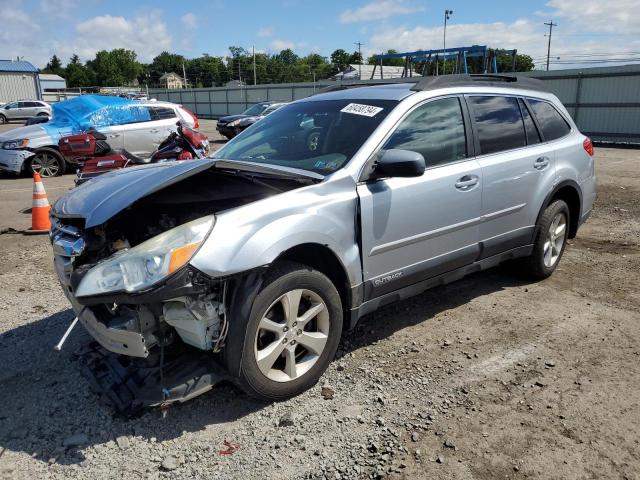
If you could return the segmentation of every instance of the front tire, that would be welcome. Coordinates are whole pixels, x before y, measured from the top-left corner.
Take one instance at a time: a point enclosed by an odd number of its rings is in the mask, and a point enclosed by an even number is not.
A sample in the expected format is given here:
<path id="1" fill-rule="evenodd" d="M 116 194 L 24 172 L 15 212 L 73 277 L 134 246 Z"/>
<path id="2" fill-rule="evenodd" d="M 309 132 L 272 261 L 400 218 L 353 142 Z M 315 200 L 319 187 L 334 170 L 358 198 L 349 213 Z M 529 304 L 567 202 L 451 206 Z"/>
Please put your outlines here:
<path id="1" fill-rule="evenodd" d="M 66 164 L 63 157 L 55 150 L 47 148 L 44 148 L 37 151 L 35 155 L 31 158 L 28 171 L 32 176 L 35 171 L 39 173 L 41 177 L 46 178 L 58 176 L 64 174 L 66 169 Z"/>
<path id="2" fill-rule="evenodd" d="M 300 264 L 287 262 L 275 267 L 267 276 L 261 290 L 254 299 L 248 319 L 234 319 L 245 323 L 244 335 L 228 336 L 226 348 L 232 352 L 241 349 L 242 353 L 238 370 L 231 365 L 230 371 L 239 371 L 239 385 L 252 396 L 271 401 L 283 400 L 297 395 L 315 385 L 334 357 L 342 334 L 343 314 L 340 296 L 332 282 L 322 273 Z"/>
<path id="3" fill-rule="evenodd" d="M 556 200 L 547 207 L 543 213 L 537 225 L 533 251 L 531 255 L 523 260 L 523 266 L 526 273 L 533 278 L 538 280 L 547 278 L 551 275 L 559 263 L 566 246 L 570 222 L 570 212 L 566 203 L 561 200 Z"/>
<path id="4" fill-rule="evenodd" d="M 4 124 L 8 123 L 7 118 L 2 114 L 0 114 L 0 124 Z"/>

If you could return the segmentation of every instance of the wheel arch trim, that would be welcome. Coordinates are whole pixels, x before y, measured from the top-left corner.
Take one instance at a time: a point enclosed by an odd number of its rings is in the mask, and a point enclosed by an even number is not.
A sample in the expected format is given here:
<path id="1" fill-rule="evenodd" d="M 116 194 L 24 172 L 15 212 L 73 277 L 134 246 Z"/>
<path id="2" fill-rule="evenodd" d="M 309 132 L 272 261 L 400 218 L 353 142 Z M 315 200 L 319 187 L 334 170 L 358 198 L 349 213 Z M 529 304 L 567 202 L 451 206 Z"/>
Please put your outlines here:
<path id="1" fill-rule="evenodd" d="M 536 220 L 536 228 L 533 233 L 532 242 L 536 235 L 539 222 L 541 217 L 546 209 L 561 190 L 566 189 L 573 190 L 577 195 L 578 199 L 578 203 L 577 207 L 578 213 L 574 218 L 570 218 L 569 238 L 574 238 L 577 232 L 580 222 L 583 199 L 582 190 L 580 186 L 576 181 L 568 179 L 557 184 L 547 195 L 539 210 Z M 567 206 L 571 209 L 571 205 Z"/>

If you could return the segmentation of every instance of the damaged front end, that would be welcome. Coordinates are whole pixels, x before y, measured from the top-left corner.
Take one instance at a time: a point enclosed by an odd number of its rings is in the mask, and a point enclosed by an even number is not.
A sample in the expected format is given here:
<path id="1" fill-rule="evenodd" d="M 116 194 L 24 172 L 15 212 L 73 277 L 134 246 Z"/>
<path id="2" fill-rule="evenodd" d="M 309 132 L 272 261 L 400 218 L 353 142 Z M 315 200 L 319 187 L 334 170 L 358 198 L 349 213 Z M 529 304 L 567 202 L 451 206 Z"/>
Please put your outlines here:
<path id="1" fill-rule="evenodd" d="M 216 221 L 216 213 L 250 203 L 297 186 L 298 182 L 274 177 L 257 181 L 230 170 L 215 168 L 215 162 L 205 160 L 173 165 L 161 164 L 111 173 L 72 190 L 52 207 L 52 228 L 50 236 L 54 252 L 55 268 L 64 292 L 83 326 L 101 347 L 91 346 L 81 354 L 81 361 L 94 387 L 117 409 L 123 411 L 175 401 L 184 401 L 205 391 L 225 377 L 225 372 L 216 362 L 213 354 L 222 350 L 227 329 L 227 294 L 228 278 L 211 278 L 188 263 L 204 244 Z"/>

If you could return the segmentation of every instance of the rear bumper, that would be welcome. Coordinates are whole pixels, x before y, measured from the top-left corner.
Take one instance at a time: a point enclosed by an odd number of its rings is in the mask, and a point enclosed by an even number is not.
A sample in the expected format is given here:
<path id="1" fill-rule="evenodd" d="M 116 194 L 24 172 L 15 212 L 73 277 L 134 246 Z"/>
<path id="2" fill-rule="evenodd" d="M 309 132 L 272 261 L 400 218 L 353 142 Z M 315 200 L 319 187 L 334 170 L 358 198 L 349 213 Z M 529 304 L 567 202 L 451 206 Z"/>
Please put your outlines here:
<path id="1" fill-rule="evenodd" d="M 0 149 L 0 170 L 6 171 L 18 174 L 22 172 L 25 161 L 34 155 L 34 152 L 27 150 L 8 150 Z"/>

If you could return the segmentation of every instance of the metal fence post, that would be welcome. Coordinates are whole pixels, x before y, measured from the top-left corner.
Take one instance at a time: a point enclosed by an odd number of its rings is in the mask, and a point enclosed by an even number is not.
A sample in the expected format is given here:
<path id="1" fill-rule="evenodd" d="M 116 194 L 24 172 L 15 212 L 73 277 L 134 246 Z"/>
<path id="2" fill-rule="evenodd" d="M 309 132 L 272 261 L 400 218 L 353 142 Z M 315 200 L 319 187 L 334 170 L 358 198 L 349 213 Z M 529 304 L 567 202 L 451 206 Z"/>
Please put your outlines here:
<path id="1" fill-rule="evenodd" d="M 576 88 L 575 104 L 574 117 L 574 121 L 578 127 L 579 129 L 581 125 L 578 125 L 578 115 L 580 107 L 580 98 L 582 83 L 583 75 L 582 71 L 578 73 Z"/>

